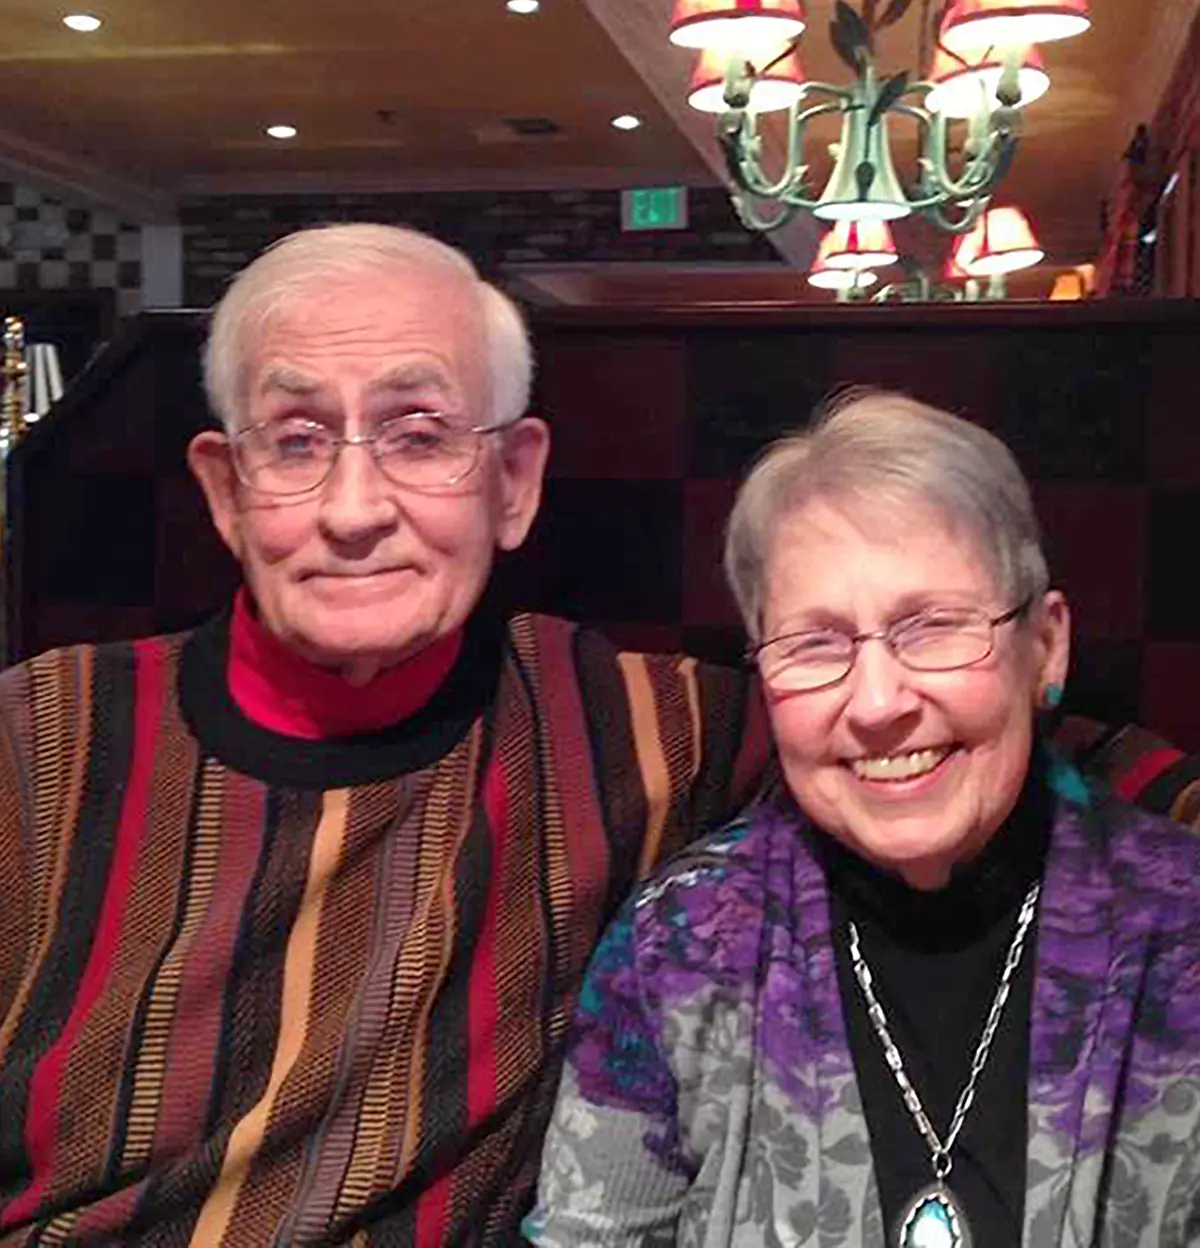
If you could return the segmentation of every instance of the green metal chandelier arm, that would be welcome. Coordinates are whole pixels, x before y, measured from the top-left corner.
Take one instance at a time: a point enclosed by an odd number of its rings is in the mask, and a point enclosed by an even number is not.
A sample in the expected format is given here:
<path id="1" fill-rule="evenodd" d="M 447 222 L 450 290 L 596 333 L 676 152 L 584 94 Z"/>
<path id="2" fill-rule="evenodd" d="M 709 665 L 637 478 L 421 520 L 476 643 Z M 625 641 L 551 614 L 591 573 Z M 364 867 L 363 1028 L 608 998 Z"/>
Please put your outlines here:
<path id="1" fill-rule="evenodd" d="M 814 203 L 803 196 L 803 186 L 808 167 L 803 160 L 805 133 L 810 120 L 820 115 L 841 111 L 844 92 L 821 84 L 809 84 L 805 94 L 835 94 L 839 99 L 801 108 L 803 97 L 794 104 L 789 112 L 786 160 L 783 175 L 776 181 L 769 180 L 759 161 L 762 143 L 758 130 L 758 115 L 743 108 L 732 109 L 723 114 L 718 125 L 718 139 L 723 149 L 732 182 L 740 190 L 762 198 L 775 199 L 782 198 L 801 207 Z"/>
<path id="2" fill-rule="evenodd" d="M 964 201 L 954 206 L 963 208 L 963 215 L 958 220 L 951 220 L 946 214 L 943 203 L 936 203 L 921 210 L 925 216 L 945 232 L 954 235 L 961 235 L 970 232 L 990 203 L 990 192 L 972 200 Z"/>
<path id="3" fill-rule="evenodd" d="M 750 200 L 736 189 L 731 194 L 731 202 L 740 221 L 748 228 L 765 233 L 769 233 L 789 223 L 802 209 L 803 205 L 780 201 L 776 212 L 770 216 L 761 215 Z"/>
<path id="4" fill-rule="evenodd" d="M 1016 139 L 1008 130 L 991 126 L 986 118 L 974 118 L 968 142 L 965 166 L 957 178 L 949 169 L 949 141 L 947 120 L 944 114 L 902 104 L 894 110 L 916 118 L 921 129 L 921 186 L 910 202 L 914 211 L 925 212 L 940 204 L 960 204 L 989 194 L 1006 171 Z"/>

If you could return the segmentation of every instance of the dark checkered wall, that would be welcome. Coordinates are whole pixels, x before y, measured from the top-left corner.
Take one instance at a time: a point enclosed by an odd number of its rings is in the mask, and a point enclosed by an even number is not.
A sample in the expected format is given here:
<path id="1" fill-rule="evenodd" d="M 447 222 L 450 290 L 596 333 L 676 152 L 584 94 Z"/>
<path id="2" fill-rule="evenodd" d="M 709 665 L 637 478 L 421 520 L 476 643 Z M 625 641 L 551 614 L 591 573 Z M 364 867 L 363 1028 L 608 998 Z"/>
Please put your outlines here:
<path id="1" fill-rule="evenodd" d="M 1196 548 L 1200 531 L 1200 304 L 1113 304 L 1106 305 L 857 309 L 682 319 L 639 313 L 636 320 L 557 317 L 538 326 L 540 368 L 536 407 L 553 425 L 555 445 L 544 507 L 527 547 L 502 567 L 502 590 L 512 602 L 589 619 L 634 644 L 735 657 L 741 638 L 719 571 L 720 532 L 742 469 L 761 445 L 798 424 L 831 389 L 850 383 L 891 386 L 980 419 L 1011 444 L 1033 482 L 1055 579 L 1067 590 L 1075 611 L 1075 654 L 1067 705 L 1109 721 L 1138 720 L 1190 749 L 1200 749 L 1200 612 Z M 205 418 L 194 360 L 199 331 L 184 316 L 150 316 L 147 349 L 129 340 L 56 427 L 40 426 L 12 463 L 18 496 L 10 568 L 18 580 L 16 650 L 24 654 L 79 637 L 109 637 L 180 627 L 215 607 L 228 592 L 234 571 L 205 522 L 202 502 L 183 469 L 183 447 Z"/>
<path id="2" fill-rule="evenodd" d="M 1054 579 L 1067 591 L 1075 613 L 1074 660 L 1067 705 L 1111 722 L 1138 719 L 1195 750 L 1200 743 L 1200 305 L 1114 305 L 1065 311 L 1051 306 L 1001 312 L 943 309 L 878 316 L 876 310 L 711 327 L 549 328 L 543 332 L 539 403 L 555 427 L 553 475 L 531 547 L 516 560 L 517 595 L 526 602 L 595 620 L 631 642 L 734 657 L 741 643 L 735 611 L 718 569 L 722 530 L 744 465 L 772 438 L 799 425 L 826 394 L 849 383 L 893 387 L 980 420 L 1011 445 L 1032 481 Z"/>
<path id="3" fill-rule="evenodd" d="M 68 204 L 24 184 L 0 181 L 0 307 L 4 304 L 4 291 L 104 290 L 113 292 L 117 316 L 132 316 L 141 310 L 141 228 L 122 221 L 109 210 Z"/>

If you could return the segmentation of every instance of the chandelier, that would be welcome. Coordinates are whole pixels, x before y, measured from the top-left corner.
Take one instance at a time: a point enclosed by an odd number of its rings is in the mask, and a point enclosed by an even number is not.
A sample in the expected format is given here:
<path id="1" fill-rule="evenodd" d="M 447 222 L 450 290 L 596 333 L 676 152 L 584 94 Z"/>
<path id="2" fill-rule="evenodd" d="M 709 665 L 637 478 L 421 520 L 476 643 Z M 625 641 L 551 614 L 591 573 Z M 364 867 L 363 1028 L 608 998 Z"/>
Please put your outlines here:
<path id="1" fill-rule="evenodd" d="M 1045 92 L 1050 81 L 1036 44 L 1077 34 L 1089 26 L 1088 0 L 951 0 L 933 19 L 935 55 L 925 80 L 913 80 L 907 71 L 884 76 L 876 61 L 875 36 L 905 16 L 914 0 L 861 0 L 861 10 L 837 0 L 829 31 L 833 48 L 854 76 L 846 85 L 804 80 L 796 53 L 807 22 L 804 0 L 676 0 L 669 37 L 675 44 L 703 50 L 688 97 L 693 106 L 718 114 L 717 137 L 725 159 L 733 204 L 742 223 L 758 232 L 777 229 L 803 210 L 824 221 L 892 221 L 919 213 L 950 234 L 966 234 L 975 228 L 1015 156 L 1019 126 L 1018 110 Z M 817 117 L 837 115 L 842 126 L 832 173 L 819 191 L 810 182 L 808 127 Z M 893 161 L 889 125 L 897 119 L 915 124 L 919 138 L 915 176 L 903 183 Z M 785 154 L 781 171 L 765 169 L 763 115 L 787 108 Z M 923 18 L 921 62 L 926 61 Z"/>

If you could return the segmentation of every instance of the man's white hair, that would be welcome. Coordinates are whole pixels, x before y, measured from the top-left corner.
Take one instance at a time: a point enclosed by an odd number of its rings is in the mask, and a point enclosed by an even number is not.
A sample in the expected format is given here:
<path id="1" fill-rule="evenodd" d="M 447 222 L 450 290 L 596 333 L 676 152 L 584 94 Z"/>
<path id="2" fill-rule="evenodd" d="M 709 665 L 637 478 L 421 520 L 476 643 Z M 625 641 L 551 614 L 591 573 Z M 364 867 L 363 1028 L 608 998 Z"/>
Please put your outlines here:
<path id="1" fill-rule="evenodd" d="M 245 405 L 248 366 L 265 326 L 285 303 L 329 280 L 378 274 L 387 265 L 441 270 L 476 287 L 490 366 L 492 408 L 488 423 L 505 424 L 518 420 L 528 408 L 534 361 L 527 328 L 520 310 L 502 291 L 481 279 L 472 261 L 462 252 L 422 232 L 407 227 L 351 222 L 296 231 L 273 244 L 237 275 L 213 310 L 203 357 L 204 383 L 210 406 L 229 432 L 237 428 Z"/>

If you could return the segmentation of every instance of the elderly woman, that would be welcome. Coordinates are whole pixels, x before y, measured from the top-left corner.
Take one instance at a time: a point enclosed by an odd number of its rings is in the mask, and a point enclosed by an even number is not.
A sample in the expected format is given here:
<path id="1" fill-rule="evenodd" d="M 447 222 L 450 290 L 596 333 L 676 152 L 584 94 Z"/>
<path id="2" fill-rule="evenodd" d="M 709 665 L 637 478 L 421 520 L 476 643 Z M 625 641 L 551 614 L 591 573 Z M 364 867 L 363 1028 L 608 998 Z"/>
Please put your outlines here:
<path id="1" fill-rule="evenodd" d="M 1068 604 L 1049 585 L 1027 487 L 1009 451 L 979 427 L 895 395 L 861 394 L 769 451 L 745 482 L 730 523 L 725 562 L 768 697 L 786 790 L 696 846 L 636 894 L 600 944 L 585 984 L 528 1236 L 536 1245 L 848 1245 L 929 1248 L 1083 1245 L 1167 1248 L 1200 1242 L 1200 840 L 1179 826 L 1093 795 L 1038 743 L 1038 713 L 1058 704 L 1068 665 Z"/>

